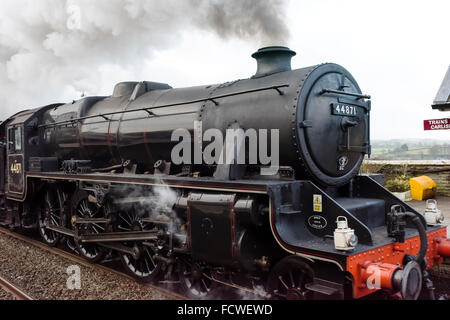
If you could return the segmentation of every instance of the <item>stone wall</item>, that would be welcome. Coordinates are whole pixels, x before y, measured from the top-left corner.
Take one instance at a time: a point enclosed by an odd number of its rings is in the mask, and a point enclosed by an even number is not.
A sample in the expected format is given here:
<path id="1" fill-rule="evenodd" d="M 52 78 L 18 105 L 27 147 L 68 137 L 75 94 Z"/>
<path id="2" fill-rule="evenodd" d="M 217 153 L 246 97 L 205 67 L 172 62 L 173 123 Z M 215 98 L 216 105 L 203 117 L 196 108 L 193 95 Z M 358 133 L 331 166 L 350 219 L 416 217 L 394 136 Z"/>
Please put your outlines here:
<path id="1" fill-rule="evenodd" d="M 433 179 L 437 185 L 437 195 L 450 196 L 450 160 L 410 160 L 400 161 L 366 160 L 361 169 L 361 173 L 381 173 L 385 175 L 387 180 L 388 180 L 396 176 L 403 175 L 411 177 L 415 177 L 425 175 Z"/>

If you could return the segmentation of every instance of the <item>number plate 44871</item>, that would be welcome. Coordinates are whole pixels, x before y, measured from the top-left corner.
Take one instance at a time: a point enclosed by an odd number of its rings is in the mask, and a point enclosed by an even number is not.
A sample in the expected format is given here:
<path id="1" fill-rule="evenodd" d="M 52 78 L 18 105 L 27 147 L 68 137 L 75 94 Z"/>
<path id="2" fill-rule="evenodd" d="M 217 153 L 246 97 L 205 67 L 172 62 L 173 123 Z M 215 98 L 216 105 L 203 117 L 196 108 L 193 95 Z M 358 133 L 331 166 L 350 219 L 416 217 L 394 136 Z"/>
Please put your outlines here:
<path id="1" fill-rule="evenodd" d="M 354 116 L 352 117 L 358 116 L 358 107 L 352 105 L 340 103 L 333 103 L 332 106 L 332 114 L 334 115 L 347 116 Z"/>

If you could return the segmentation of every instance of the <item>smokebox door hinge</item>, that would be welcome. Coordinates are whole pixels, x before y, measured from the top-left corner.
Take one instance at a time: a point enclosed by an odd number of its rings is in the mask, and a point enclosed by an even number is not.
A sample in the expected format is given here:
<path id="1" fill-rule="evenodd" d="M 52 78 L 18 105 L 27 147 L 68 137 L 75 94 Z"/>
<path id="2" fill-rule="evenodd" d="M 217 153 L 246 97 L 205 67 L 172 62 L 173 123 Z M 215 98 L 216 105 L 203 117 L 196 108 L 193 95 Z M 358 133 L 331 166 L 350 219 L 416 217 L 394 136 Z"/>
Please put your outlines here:
<path id="1" fill-rule="evenodd" d="M 310 128 L 314 125 L 312 125 L 312 121 L 310 120 L 306 120 L 302 122 L 299 125 L 300 128 Z"/>

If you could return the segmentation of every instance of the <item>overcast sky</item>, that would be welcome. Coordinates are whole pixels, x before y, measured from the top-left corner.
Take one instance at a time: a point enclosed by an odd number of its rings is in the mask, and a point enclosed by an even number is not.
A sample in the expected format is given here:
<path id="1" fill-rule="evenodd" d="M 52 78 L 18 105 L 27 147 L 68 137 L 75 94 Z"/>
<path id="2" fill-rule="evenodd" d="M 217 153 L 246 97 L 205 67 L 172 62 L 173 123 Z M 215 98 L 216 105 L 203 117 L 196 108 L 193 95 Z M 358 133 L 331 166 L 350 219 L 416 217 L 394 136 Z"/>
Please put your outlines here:
<path id="1" fill-rule="evenodd" d="M 173 87 L 180 87 L 222 82 L 253 76 L 257 66 L 250 55 L 262 45 L 274 44 L 287 45 L 298 53 L 293 62 L 293 67 L 298 68 L 325 62 L 334 62 L 342 65 L 353 74 L 364 92 L 373 96 L 372 139 L 417 138 L 433 138 L 450 140 L 450 131 L 423 132 L 423 120 L 448 117 L 450 113 L 431 110 L 431 106 L 450 62 L 449 22 L 450 0 L 406 1 L 317 0 L 313 1 L 277 0 L 272 13 L 278 17 L 272 20 L 266 13 L 253 26 L 252 19 L 236 21 L 237 26 L 227 35 L 221 28 L 227 23 L 221 20 L 219 27 L 205 7 L 185 6 L 176 22 L 161 21 L 147 8 L 133 5 L 132 16 L 139 20 L 139 27 L 127 29 L 130 22 L 124 21 L 122 26 L 114 15 L 118 13 L 107 6 L 99 8 L 94 5 L 95 1 L 67 0 L 62 9 L 71 17 L 71 4 L 81 4 L 81 20 L 96 10 L 103 10 L 100 18 L 94 17 L 82 36 L 75 38 L 54 31 L 64 27 L 66 21 L 57 21 L 57 8 L 49 7 L 50 0 L 32 1 L 33 5 L 23 9 L 27 13 L 17 15 L 17 10 L 25 7 L 18 1 L 2 0 L 0 18 L 0 101 L 4 110 L 0 118 L 26 107 L 76 100 L 83 90 L 90 95 L 110 95 L 116 82 L 127 80 L 145 80 L 170 83 Z M 58 60 L 58 67 L 44 51 L 49 49 Z M 201 16 L 194 24 L 188 19 L 183 19 L 184 15 Z M 269 40 L 254 29 L 263 28 L 270 36 Z M 105 45 L 99 37 L 107 37 L 109 49 L 101 50 Z M 78 52 L 72 48 L 79 43 L 87 45 Z M 261 11 L 243 12 L 243 16 L 253 16 Z M 269 28 L 281 19 L 286 25 Z M 279 34 L 283 28 L 290 30 L 290 36 Z M 205 0 L 190 0 L 197 5 Z M 229 8 L 227 13 L 234 17 L 235 13 Z M 117 38 L 120 45 L 112 45 Z M 175 6 L 177 1 L 166 1 Z M 144 50 L 146 46 L 152 47 L 149 51 Z M 246 27 L 253 31 L 245 33 Z M 38 50 L 42 55 L 32 54 Z M 64 65 L 71 63 L 71 69 Z"/>

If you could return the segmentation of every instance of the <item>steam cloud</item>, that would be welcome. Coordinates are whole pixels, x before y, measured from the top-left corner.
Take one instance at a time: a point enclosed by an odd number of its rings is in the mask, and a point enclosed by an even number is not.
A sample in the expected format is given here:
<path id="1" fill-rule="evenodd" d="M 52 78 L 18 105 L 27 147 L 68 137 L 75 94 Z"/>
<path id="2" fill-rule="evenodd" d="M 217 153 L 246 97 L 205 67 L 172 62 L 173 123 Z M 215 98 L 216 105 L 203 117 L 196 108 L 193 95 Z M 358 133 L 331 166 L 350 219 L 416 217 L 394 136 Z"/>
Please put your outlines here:
<path id="1" fill-rule="evenodd" d="M 155 51 L 175 46 L 183 31 L 190 28 L 211 32 L 224 39 L 237 38 L 251 41 L 257 45 L 280 43 L 284 44 L 288 39 L 289 33 L 284 23 L 285 0 L 168 0 L 164 1 L 152 0 L 15 0 L 2 0 L 0 14 L 0 103 L 3 119 L 11 114 L 23 109 L 61 101 L 65 97 L 76 97 L 81 92 L 96 94 L 101 85 L 101 70 L 106 66 L 119 66 L 132 71 L 141 68 L 144 59 L 150 59 Z"/>

